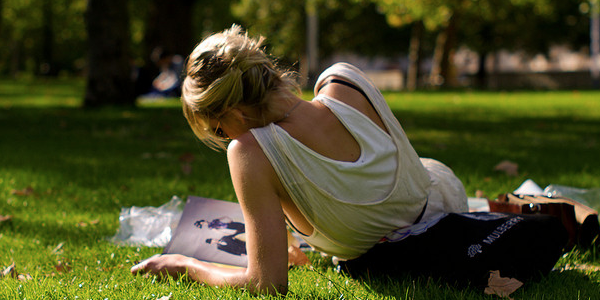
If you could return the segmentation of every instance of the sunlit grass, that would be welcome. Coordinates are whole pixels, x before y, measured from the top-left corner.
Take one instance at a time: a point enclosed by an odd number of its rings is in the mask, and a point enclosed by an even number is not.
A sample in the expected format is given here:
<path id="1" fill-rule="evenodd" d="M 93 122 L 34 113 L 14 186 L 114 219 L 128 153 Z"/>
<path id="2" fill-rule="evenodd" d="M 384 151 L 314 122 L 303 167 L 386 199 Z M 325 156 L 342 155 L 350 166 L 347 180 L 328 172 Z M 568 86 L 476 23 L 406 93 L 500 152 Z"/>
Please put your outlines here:
<path id="1" fill-rule="evenodd" d="M 111 108 L 96 110 L 80 110 L 84 84 L 79 80 L 14 82 L 0 79 L 0 215 L 13 215 L 12 221 L 0 224 L 0 270 L 15 262 L 18 273 L 31 275 L 33 279 L 25 281 L 9 278 L 0 278 L 0 299 L 159 299 L 170 295 L 170 299 L 249 299 L 254 297 L 244 291 L 211 288 L 179 279 L 161 280 L 155 277 L 146 278 L 129 275 L 129 269 L 135 262 L 162 251 L 156 248 L 118 247 L 106 239 L 115 234 L 119 224 L 118 218 L 121 207 L 160 205 L 177 196 L 197 195 L 235 201 L 224 154 L 211 151 L 194 138 L 182 115 L 178 99 L 140 103 L 136 109 Z M 478 190 L 493 198 L 497 193 L 512 191 L 528 177 L 543 187 L 551 183 L 590 188 L 600 186 L 600 92 L 580 91 L 555 92 L 464 92 L 394 93 L 386 94 L 389 103 L 420 155 L 439 159 L 452 167 L 463 181 L 470 197 Z M 310 256 L 314 268 L 298 268 L 290 270 L 290 299 L 491 299 L 478 289 L 454 287 L 438 280 L 406 277 L 398 279 L 372 278 L 357 280 L 338 274 L 329 260 L 315 254 Z M 568 264 L 589 267 L 554 272 L 540 282 L 527 284 L 512 295 L 516 299 L 596 299 L 600 293 L 600 263 L 596 252 L 574 251 L 560 260 L 559 268 Z M 502 159 L 519 163 L 519 176 L 512 177 L 493 169 Z M 191 153 L 194 158 L 190 174 L 183 170 L 179 157 Z"/>

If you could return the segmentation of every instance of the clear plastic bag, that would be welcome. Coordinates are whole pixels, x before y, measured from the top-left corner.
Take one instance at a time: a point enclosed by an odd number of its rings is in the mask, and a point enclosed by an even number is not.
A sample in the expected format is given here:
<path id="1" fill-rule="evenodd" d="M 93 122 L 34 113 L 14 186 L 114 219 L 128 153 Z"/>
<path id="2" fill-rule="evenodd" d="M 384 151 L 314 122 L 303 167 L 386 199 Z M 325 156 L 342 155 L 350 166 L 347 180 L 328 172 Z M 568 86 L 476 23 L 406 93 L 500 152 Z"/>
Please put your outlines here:
<path id="1" fill-rule="evenodd" d="M 557 196 L 561 196 L 569 198 L 579 202 L 596 210 L 600 210 L 600 188 L 585 189 L 566 186 L 560 185 L 552 184 L 544 188 L 543 195 L 550 197 Z"/>
<path id="2" fill-rule="evenodd" d="M 130 246 L 163 247 L 167 245 L 171 238 L 173 232 L 177 226 L 182 214 L 183 206 L 183 201 L 174 195 L 171 200 L 159 207 L 136 207 L 122 208 L 119 217 L 120 226 L 115 236 L 111 237 L 110 241 L 116 244 Z"/>

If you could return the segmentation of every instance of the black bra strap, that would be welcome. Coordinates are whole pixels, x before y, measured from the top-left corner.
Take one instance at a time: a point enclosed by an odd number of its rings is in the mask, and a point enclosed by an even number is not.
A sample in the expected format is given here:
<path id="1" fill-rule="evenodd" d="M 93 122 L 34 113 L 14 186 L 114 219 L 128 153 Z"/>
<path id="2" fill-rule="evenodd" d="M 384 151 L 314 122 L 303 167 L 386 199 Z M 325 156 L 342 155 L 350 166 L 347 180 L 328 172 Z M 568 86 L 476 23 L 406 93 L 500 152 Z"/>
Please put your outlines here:
<path id="1" fill-rule="evenodd" d="M 326 81 L 321 85 L 317 91 L 317 93 L 320 92 L 321 89 L 327 85 L 331 83 L 336 83 L 344 85 L 349 87 L 359 92 L 370 102 L 370 100 L 364 91 L 355 85 L 349 82 L 335 78 L 333 78 Z"/>
<path id="2" fill-rule="evenodd" d="M 428 204 L 428 198 L 427 196 L 426 202 L 421 212 L 417 218 L 414 222 L 413 225 L 419 223 L 424 215 L 425 212 L 427 208 Z"/>

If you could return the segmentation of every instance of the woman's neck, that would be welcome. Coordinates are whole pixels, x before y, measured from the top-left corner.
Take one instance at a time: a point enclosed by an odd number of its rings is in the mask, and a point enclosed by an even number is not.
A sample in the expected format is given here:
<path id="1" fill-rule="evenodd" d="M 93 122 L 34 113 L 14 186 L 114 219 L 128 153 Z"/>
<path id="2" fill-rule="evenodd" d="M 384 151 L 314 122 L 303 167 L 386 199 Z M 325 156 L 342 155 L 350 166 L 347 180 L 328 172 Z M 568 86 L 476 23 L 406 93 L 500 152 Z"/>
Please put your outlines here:
<path id="1" fill-rule="evenodd" d="M 265 124 L 281 122 L 288 119 L 292 115 L 297 113 L 299 107 L 306 101 L 304 101 L 296 95 L 288 91 L 278 93 L 271 96 L 271 99 L 269 99 L 269 105 L 265 112 L 263 113 L 265 121 Z"/>

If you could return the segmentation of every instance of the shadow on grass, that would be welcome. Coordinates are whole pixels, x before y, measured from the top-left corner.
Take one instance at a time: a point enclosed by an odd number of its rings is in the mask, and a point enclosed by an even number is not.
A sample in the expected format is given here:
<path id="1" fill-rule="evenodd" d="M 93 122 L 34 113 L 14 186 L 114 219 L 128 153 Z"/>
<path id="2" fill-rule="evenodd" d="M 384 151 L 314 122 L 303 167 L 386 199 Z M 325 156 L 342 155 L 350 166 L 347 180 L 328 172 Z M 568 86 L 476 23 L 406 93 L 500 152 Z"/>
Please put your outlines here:
<path id="1" fill-rule="evenodd" d="M 224 154 L 212 151 L 195 139 L 179 108 L 157 108 L 85 110 L 63 107 L 12 107 L 0 109 L 0 153 L 5 199 L 14 190 L 20 190 L 30 186 L 40 195 L 38 201 L 54 201 L 70 209 L 101 212 L 115 212 L 122 206 L 163 204 L 173 195 L 199 194 L 228 199 L 234 199 Z M 457 111 L 395 111 L 416 150 L 421 156 L 436 158 L 449 165 L 463 181 L 470 196 L 479 188 L 491 195 L 514 190 L 525 178 L 531 178 L 542 186 L 553 183 L 578 187 L 600 187 L 600 120 L 574 116 L 540 117 L 514 116 L 487 111 L 471 112 L 465 109 Z M 520 176 L 509 177 L 492 169 L 502 160 L 510 160 L 519 164 Z M 191 174 L 184 173 L 180 156 L 190 153 L 193 157 Z"/>
<path id="2" fill-rule="evenodd" d="M 199 180 L 203 183 L 219 183 L 226 180 L 227 168 L 223 154 L 216 153 L 201 145 L 192 134 L 179 109 L 162 109 L 112 110 L 89 111 L 72 108 L 46 109 L 26 108 L 12 108 L 0 111 L 0 134 L 6 142 L 0 144 L 0 161 L 8 177 L 16 177 L 20 174 L 31 176 L 32 184 L 41 181 L 55 186 L 45 187 L 64 191 L 68 186 L 76 192 L 131 189 L 138 182 L 154 180 L 156 185 L 175 180 L 184 181 L 192 185 Z M 188 174 L 181 169 L 182 155 L 192 154 L 194 168 Z"/>
<path id="3" fill-rule="evenodd" d="M 150 108 L 127 110 L 112 109 L 89 111 L 72 108 L 50 108 L 14 107 L 0 110 L 0 134 L 5 142 L 0 144 L 1 164 L 7 170 L 32 172 L 54 178 L 63 184 L 71 183 L 91 190 L 106 187 L 116 188 L 142 178 L 160 180 L 181 177 L 179 157 L 186 153 L 193 153 L 199 172 L 193 173 L 197 181 L 217 183 L 228 180 L 224 155 L 213 152 L 197 141 L 188 127 L 179 108 Z M 435 112 L 395 111 L 419 156 L 437 158 L 447 164 L 469 185 L 474 176 L 513 184 L 529 177 L 542 184 L 554 183 L 583 187 L 600 186 L 600 120 L 571 117 L 514 117 L 510 115 L 487 117 L 491 112 L 479 112 L 474 116 L 467 111 L 451 112 Z M 521 177 L 513 179 L 494 172 L 493 167 L 502 160 L 510 160 L 519 164 Z"/>
<path id="4" fill-rule="evenodd" d="M 451 283 L 442 279 L 422 276 L 406 276 L 396 277 L 383 277 L 361 278 L 357 280 L 371 292 L 384 298 L 407 299 L 489 299 L 497 296 L 490 296 L 485 293 L 485 287 L 478 287 Z M 509 296 L 513 299 L 596 299 L 600 293 L 600 286 L 597 276 L 586 274 L 580 271 L 555 271 L 537 281 L 526 282 L 522 286 Z M 349 299 L 354 299 L 350 293 Z"/>
<path id="5" fill-rule="evenodd" d="M 567 116 L 551 117 L 498 115 L 491 111 L 481 112 L 474 115 L 465 110 L 457 112 L 438 112 L 422 113 L 411 111 L 395 111 L 419 156 L 436 158 L 449 165 L 464 182 L 468 192 L 472 195 L 476 189 L 486 189 L 493 195 L 514 190 L 525 179 L 530 178 L 539 183 L 542 188 L 549 184 L 559 184 L 585 188 L 600 187 L 600 119 Z M 513 178 L 494 171 L 494 166 L 504 160 L 509 160 L 519 164 L 519 177 Z M 474 183 L 481 186 L 470 185 Z"/>
<path id="6" fill-rule="evenodd" d="M 97 243 L 114 234 L 118 224 L 118 213 L 121 207 L 150 205 L 157 206 L 169 200 L 172 195 L 184 196 L 190 194 L 229 199 L 234 199 L 224 154 L 211 151 L 197 141 L 188 127 L 179 108 L 110 109 L 90 111 L 66 107 L 13 107 L 0 109 L 0 214 L 14 215 L 13 223 L 0 225 L 0 233 L 17 239 L 24 244 L 34 240 L 51 249 L 63 240 L 77 249 Z M 490 194 L 512 191 L 526 178 L 532 178 L 542 186 L 553 183 L 582 187 L 600 187 L 600 120 L 573 116 L 546 117 L 515 115 L 499 115 L 492 111 L 479 111 L 475 114 L 465 110 L 428 112 L 414 111 L 395 111 L 420 156 L 436 158 L 449 165 L 463 181 L 470 195 L 479 188 Z M 408 277 L 402 280 L 374 279 L 358 283 L 370 292 L 385 297 L 421 299 L 490 299 L 478 289 L 455 287 L 436 280 Z M 586 274 L 581 271 L 552 272 L 540 282 L 528 283 L 512 296 L 521 299 L 563 299 L 572 298 L 593 299 L 600 295 L 598 272 Z M 494 166 L 502 160 L 510 160 L 519 164 L 520 176 L 512 177 L 493 171 Z M 188 152 L 193 155 L 191 174 L 184 173 L 179 158 Z M 301 290 L 318 299 L 329 299 L 316 290 Z M 32 188 L 33 194 L 19 196 L 15 191 L 26 191 L 27 186 Z M 341 290 L 346 299 L 352 299 L 352 291 Z M 39 244 L 25 245 L 33 252 Z"/>
<path id="7" fill-rule="evenodd" d="M 183 199 L 188 195 L 195 194 L 229 200 L 233 198 L 233 190 L 228 175 L 228 169 L 224 154 L 210 150 L 197 141 L 185 121 L 180 109 L 160 108 L 127 110 L 113 109 L 90 111 L 73 108 L 58 108 L 14 107 L 0 110 L 0 200 L 0 215 L 13 215 L 12 226 L 3 226 L 0 230 L 8 235 L 21 235 L 51 244 L 61 240 L 68 240 L 78 244 L 92 244 L 116 233 L 120 207 L 141 206 L 160 206 L 176 195 Z M 193 158 L 191 162 L 181 160 L 181 156 Z M 99 219 L 100 224 L 94 225 L 89 222 Z"/>

